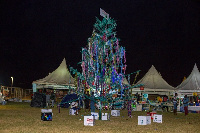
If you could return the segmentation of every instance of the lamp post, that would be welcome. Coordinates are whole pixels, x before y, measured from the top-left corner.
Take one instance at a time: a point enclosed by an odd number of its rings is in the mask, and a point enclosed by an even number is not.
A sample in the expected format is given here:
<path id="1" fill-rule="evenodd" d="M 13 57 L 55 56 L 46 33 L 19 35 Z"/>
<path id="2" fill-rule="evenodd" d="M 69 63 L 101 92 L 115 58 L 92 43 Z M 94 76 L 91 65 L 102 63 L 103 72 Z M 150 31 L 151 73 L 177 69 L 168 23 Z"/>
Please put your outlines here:
<path id="1" fill-rule="evenodd" d="M 11 82 L 12 80 L 11 86 L 11 90 L 10 95 L 12 98 L 11 94 L 12 96 L 12 92 L 13 82 L 13 77 L 11 77 Z"/>
<path id="2" fill-rule="evenodd" d="M 13 83 L 13 77 L 11 77 L 12 82 L 11 87 L 12 89 Z"/>

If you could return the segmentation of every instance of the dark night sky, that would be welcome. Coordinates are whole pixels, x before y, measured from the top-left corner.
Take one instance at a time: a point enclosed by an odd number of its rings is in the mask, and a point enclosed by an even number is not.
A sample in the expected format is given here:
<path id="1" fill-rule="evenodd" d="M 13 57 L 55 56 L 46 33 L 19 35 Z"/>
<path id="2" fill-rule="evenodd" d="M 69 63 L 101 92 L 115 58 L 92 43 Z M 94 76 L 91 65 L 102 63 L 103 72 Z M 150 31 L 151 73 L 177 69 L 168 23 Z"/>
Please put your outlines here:
<path id="1" fill-rule="evenodd" d="M 81 68 L 77 64 L 81 59 L 81 48 L 87 46 L 87 39 L 91 36 L 95 17 L 102 18 L 99 14 L 99 8 L 103 9 L 110 14 L 110 17 L 114 18 L 117 22 L 117 37 L 121 39 L 120 45 L 126 48 L 127 68 L 126 74 L 140 70 L 142 70 L 137 80 L 140 80 L 152 65 L 160 72 L 165 80 L 171 85 L 175 87 L 180 84 L 184 76 L 189 76 L 195 63 L 200 69 L 200 2 L 196 0 L 111 0 L 94 2 L 79 0 L 64 0 L 58 1 L 46 0 L 29 0 L 19 1 L 15 0 L 11 1 L 3 0 L 0 4 L 0 84 L 7 85 L 11 85 L 11 76 L 14 76 L 14 86 L 31 88 L 32 81 L 45 77 L 50 72 L 55 71 L 65 56 L 67 64 L 75 68 Z M 130 76 L 133 80 L 134 75 Z"/>

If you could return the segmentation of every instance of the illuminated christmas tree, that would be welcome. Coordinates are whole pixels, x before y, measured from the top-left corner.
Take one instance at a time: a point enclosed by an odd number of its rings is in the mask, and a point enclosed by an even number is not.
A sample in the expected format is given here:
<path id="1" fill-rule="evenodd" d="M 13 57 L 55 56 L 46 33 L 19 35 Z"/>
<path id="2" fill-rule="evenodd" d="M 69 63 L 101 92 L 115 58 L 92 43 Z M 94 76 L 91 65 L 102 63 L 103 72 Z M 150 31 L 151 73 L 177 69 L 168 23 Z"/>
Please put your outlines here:
<path id="1" fill-rule="evenodd" d="M 123 90 L 123 86 L 122 83 L 126 68 L 125 48 L 119 46 L 119 40 L 116 36 L 116 23 L 113 19 L 109 18 L 105 18 L 101 21 L 97 18 L 96 17 L 96 22 L 94 25 L 94 29 L 92 35 L 88 40 L 88 44 L 86 48 L 82 48 L 82 65 L 81 63 L 83 76 L 86 82 L 85 83 L 87 88 L 90 88 L 90 91 L 94 91 L 97 96 L 105 96 L 112 90 L 119 90 L 119 88 L 122 94 Z"/>
<path id="2" fill-rule="evenodd" d="M 101 22 L 97 17 L 95 22 L 94 27 L 92 35 L 88 40 L 88 45 L 84 48 L 82 48 L 82 77 L 84 77 L 84 86 L 88 89 L 90 89 L 90 92 L 94 92 L 96 97 L 98 97 L 100 101 L 105 101 L 113 94 L 110 92 L 116 92 L 121 91 L 121 97 L 122 99 L 123 87 L 122 82 L 123 80 L 126 68 L 125 48 L 119 46 L 119 40 L 116 36 L 116 27 L 117 25 L 114 19 L 108 18 L 104 18 Z"/>
<path id="3" fill-rule="evenodd" d="M 79 99 L 83 97 L 92 100 L 96 103 L 100 102 L 99 119 L 101 119 L 101 115 L 102 103 L 106 103 L 111 105 L 112 108 L 115 101 L 115 106 L 117 101 L 120 106 L 125 99 L 131 101 L 132 97 L 132 92 L 128 91 L 135 86 L 126 85 L 126 87 L 123 83 L 125 77 L 125 73 L 127 65 L 126 66 L 125 48 L 119 45 L 119 40 L 116 36 L 116 27 L 117 25 L 114 19 L 109 18 L 108 15 L 103 14 L 104 18 L 101 22 L 97 17 L 96 22 L 93 29 L 92 36 L 88 39 L 88 43 L 86 47 L 82 48 L 82 59 L 80 63 L 82 68 L 82 72 L 79 72 L 71 67 L 70 70 L 75 76 L 76 85 L 77 89 L 73 91 L 79 95 Z M 90 94 L 95 93 L 95 99 L 86 95 L 86 91 L 90 91 Z M 130 76 L 132 74 L 128 74 L 129 82 L 130 85 Z M 119 91 L 121 94 L 119 98 L 117 96 Z M 122 94 L 126 92 L 126 99 Z M 135 72 L 138 76 L 139 71 Z M 115 98 L 112 96 L 115 95 Z M 136 79 L 137 75 L 135 78 Z"/>

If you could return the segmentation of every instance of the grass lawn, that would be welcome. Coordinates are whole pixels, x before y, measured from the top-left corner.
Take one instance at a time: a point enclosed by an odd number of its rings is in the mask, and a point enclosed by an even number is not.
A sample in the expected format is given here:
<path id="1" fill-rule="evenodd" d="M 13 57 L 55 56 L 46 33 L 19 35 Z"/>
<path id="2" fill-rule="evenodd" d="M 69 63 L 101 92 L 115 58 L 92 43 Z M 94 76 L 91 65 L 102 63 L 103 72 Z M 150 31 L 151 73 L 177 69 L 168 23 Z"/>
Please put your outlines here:
<path id="1" fill-rule="evenodd" d="M 128 119 L 127 114 L 127 110 L 122 110 L 119 117 L 111 117 L 109 121 L 105 121 L 95 120 L 95 126 L 92 127 L 88 126 L 84 126 L 83 122 L 83 115 L 86 115 L 90 113 L 85 114 L 84 110 L 81 110 L 79 115 L 75 116 L 69 115 L 69 109 L 61 108 L 60 113 L 59 113 L 57 108 L 53 108 L 53 121 L 41 121 L 41 108 L 30 107 L 30 103 L 19 103 L 9 102 L 5 105 L 0 105 L 0 133 L 13 133 L 11 132 L 20 133 L 41 133 L 74 132 L 101 132 L 105 133 L 110 132 L 116 133 L 114 132 L 131 132 L 129 133 L 135 132 L 140 133 L 145 132 L 143 133 L 150 132 L 159 132 L 168 133 L 172 132 L 181 133 L 200 133 L 200 114 L 195 113 L 191 113 L 185 117 L 183 113 L 179 113 L 176 117 L 170 112 L 156 112 L 163 115 L 163 123 L 151 123 L 151 125 L 146 125 L 144 126 L 138 125 L 138 116 L 142 115 L 146 116 L 146 112 L 132 112 L 133 117 Z M 105 112 L 111 112 L 109 111 L 102 111 Z"/>

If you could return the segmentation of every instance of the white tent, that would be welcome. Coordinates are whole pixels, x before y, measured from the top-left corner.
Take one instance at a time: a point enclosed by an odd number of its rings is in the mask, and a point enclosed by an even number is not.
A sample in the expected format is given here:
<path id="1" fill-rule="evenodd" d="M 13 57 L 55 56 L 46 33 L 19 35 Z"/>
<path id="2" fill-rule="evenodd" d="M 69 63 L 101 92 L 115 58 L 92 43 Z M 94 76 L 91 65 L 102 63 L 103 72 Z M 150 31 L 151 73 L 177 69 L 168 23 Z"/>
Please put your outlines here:
<path id="1" fill-rule="evenodd" d="M 175 88 L 169 85 L 162 77 L 160 73 L 158 73 L 158 72 L 152 64 L 152 66 L 142 79 L 138 81 L 135 85 L 138 85 L 143 84 L 144 90 L 141 91 L 149 94 L 158 94 L 169 95 L 169 92 L 173 92 L 175 89 Z M 134 93 L 135 92 L 139 92 L 140 90 L 140 88 L 133 88 Z"/>
<path id="2" fill-rule="evenodd" d="M 126 78 L 123 78 L 122 84 L 126 85 L 130 85 L 127 80 Z"/>
<path id="3" fill-rule="evenodd" d="M 33 80 L 33 84 L 36 84 L 37 86 L 37 88 L 47 86 L 45 87 L 52 88 L 60 88 L 67 89 L 63 86 L 70 86 L 68 85 L 74 86 L 74 79 L 71 75 L 67 67 L 65 57 L 62 62 L 58 68 L 47 76 L 45 78 L 34 81 Z"/>
<path id="4" fill-rule="evenodd" d="M 193 69 L 191 73 L 187 78 L 187 79 L 183 81 L 180 85 L 176 87 L 179 93 L 189 93 L 196 92 L 200 92 L 200 73 L 198 69 L 196 64 L 195 64 Z"/>

